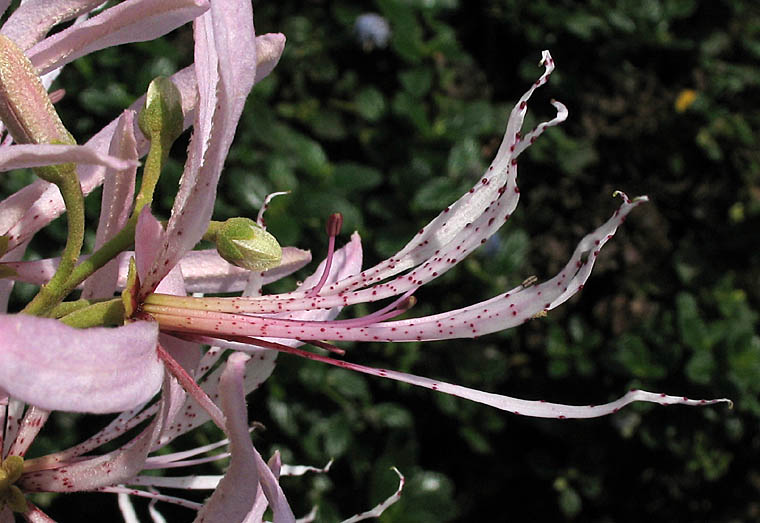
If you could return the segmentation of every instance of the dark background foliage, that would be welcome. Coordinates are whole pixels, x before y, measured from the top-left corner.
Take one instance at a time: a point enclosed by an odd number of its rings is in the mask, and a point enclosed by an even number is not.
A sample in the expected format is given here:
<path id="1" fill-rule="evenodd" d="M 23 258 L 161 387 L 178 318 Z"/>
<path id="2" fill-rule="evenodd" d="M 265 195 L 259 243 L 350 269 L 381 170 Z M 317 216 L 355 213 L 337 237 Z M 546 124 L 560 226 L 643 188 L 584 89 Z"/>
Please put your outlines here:
<path id="1" fill-rule="evenodd" d="M 554 115 L 548 100 L 555 98 L 569 106 L 569 121 L 547 133 L 520 158 L 521 202 L 508 226 L 450 274 L 419 291 L 414 315 L 440 312 L 486 299 L 534 275 L 549 278 L 566 260 L 580 237 L 607 218 L 619 203 L 610 197 L 614 189 L 649 195 L 653 202 L 637 209 L 603 253 L 583 293 L 547 316 L 514 330 L 473 340 L 419 344 L 369 344 L 347 347 L 349 360 L 415 373 L 501 394 L 569 403 L 602 403 L 633 387 L 703 398 L 732 397 L 735 409 L 636 406 L 599 420 L 559 421 L 520 418 L 481 405 L 282 356 L 273 377 L 250 398 L 250 416 L 267 426 L 254 440 L 265 455 L 279 448 L 286 463 L 320 465 L 335 458 L 330 474 L 282 480 L 297 515 L 319 504 L 319 521 L 333 521 L 368 508 L 391 493 L 397 480 L 388 467 L 395 464 L 407 477 L 407 490 L 381 521 L 408 522 L 507 520 L 650 521 L 747 521 L 759 519 L 760 375 L 758 228 L 760 224 L 760 13 L 755 1 L 648 0 L 644 1 L 448 0 L 280 1 L 255 5 L 257 33 L 283 31 L 289 40 L 280 65 L 251 95 L 218 191 L 216 219 L 254 214 L 267 192 L 290 190 L 291 195 L 274 200 L 266 221 L 282 244 L 310 248 L 317 260 L 327 251 L 323 224 L 332 211 L 345 215 L 344 240 L 353 229 L 362 233 L 366 267 L 393 254 L 423 225 L 474 183 L 495 154 L 512 104 L 539 75 L 540 50 L 550 49 L 558 65 L 552 79 L 529 103 L 528 127 Z M 181 30 L 161 41 L 106 50 L 74 63 L 60 77 L 68 96 L 59 104 L 65 121 L 82 141 L 140 94 L 154 75 L 171 73 L 192 61 L 191 33 Z M 387 46 L 367 50 L 353 28 L 358 14 L 377 11 L 393 31 Z M 185 143 L 174 146 L 175 160 L 163 177 L 154 211 L 168 215 L 183 159 Z M 63 223 L 39 238 L 40 247 L 65 233 Z M 28 181 L 28 173 L 7 178 L 6 191 Z M 66 439 L 73 439 L 71 421 L 58 420 Z M 166 509 L 173 521 L 189 518 L 187 511 Z M 96 194 L 89 199 L 94 224 L 99 202 Z M 217 439 L 212 429 L 197 438 Z M 291 289 L 294 280 L 270 290 Z M 65 499 L 53 504 L 66 511 Z"/>

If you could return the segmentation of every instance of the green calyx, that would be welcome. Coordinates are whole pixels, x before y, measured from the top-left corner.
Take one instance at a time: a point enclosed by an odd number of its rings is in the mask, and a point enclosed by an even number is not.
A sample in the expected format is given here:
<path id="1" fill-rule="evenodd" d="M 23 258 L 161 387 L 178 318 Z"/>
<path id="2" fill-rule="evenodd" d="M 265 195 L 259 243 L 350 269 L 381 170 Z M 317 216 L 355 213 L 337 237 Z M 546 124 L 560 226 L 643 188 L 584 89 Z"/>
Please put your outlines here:
<path id="1" fill-rule="evenodd" d="M 253 220 L 239 217 L 229 219 L 223 223 L 216 233 L 215 241 L 219 255 L 232 264 L 253 271 L 262 271 L 278 266 L 282 259 L 282 249 L 276 239 Z"/>
<path id="2" fill-rule="evenodd" d="M 0 466 L 0 507 L 8 506 L 12 511 L 19 512 L 26 512 L 28 508 L 25 497 L 22 492 L 14 483 L 21 477 L 24 467 L 24 459 L 20 456 L 9 456 L 4 460 Z"/>

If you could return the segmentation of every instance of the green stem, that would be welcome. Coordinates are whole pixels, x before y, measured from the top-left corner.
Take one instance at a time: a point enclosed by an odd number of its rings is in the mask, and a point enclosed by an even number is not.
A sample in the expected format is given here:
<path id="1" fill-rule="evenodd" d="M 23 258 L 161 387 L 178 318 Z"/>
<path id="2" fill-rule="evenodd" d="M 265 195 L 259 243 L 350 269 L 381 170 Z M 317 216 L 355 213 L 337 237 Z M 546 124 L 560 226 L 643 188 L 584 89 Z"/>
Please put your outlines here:
<path id="1" fill-rule="evenodd" d="M 141 187 L 135 201 L 135 205 L 132 217 L 136 220 L 140 212 L 145 205 L 149 205 L 152 201 L 155 189 L 163 167 L 167 160 L 171 145 L 171 141 L 169 144 L 161 143 L 166 141 L 162 135 L 159 139 L 151 140 L 150 144 L 150 148 L 145 160 L 143 171 Z"/>
<path id="2" fill-rule="evenodd" d="M 211 221 L 206 232 L 203 236 L 201 240 L 212 242 L 216 242 L 217 237 L 218 233 L 221 229 L 225 222 L 217 221 Z"/>
<path id="3" fill-rule="evenodd" d="M 42 286 L 33 300 L 21 312 L 32 315 L 45 315 L 62 300 L 70 291 L 66 283 L 72 272 L 79 257 L 84 239 L 84 198 L 74 164 L 64 164 L 40 169 L 39 176 L 57 185 L 61 193 L 66 208 L 68 229 L 66 245 L 61 255 L 61 259 L 56 272 L 48 283 Z"/>
<path id="4" fill-rule="evenodd" d="M 150 84 L 146 98 L 146 103 L 138 118 L 138 124 L 145 135 L 150 141 L 150 147 L 143 171 L 142 181 L 133 212 L 124 228 L 98 250 L 86 261 L 76 265 L 80 253 L 84 235 L 84 201 L 73 164 L 40 168 L 38 174 L 44 179 L 58 185 L 63 196 L 69 220 L 69 232 L 66 246 L 62 254 L 61 261 L 53 278 L 41 290 L 22 312 L 39 315 L 47 313 L 78 285 L 113 258 L 133 244 L 137 220 L 141 210 L 151 203 L 156 185 L 172 144 L 183 130 L 183 117 L 180 92 L 168 78 L 158 77 Z"/>
<path id="5" fill-rule="evenodd" d="M 169 147 L 162 146 L 159 139 L 151 143 L 144 167 L 141 187 L 136 200 L 134 211 L 123 228 L 113 237 L 92 254 L 88 259 L 83 261 L 73 269 L 66 283 L 65 289 L 69 292 L 116 256 L 133 245 L 138 216 L 143 207 L 150 204 L 161 171 L 168 158 Z"/>

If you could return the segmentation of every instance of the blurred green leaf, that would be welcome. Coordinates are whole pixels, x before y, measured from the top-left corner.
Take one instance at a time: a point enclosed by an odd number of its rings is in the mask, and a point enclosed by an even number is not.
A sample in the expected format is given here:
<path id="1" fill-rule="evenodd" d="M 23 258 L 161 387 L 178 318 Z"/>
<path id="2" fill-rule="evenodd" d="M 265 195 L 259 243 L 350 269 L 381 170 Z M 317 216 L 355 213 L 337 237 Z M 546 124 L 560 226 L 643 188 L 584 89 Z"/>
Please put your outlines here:
<path id="1" fill-rule="evenodd" d="M 357 95 L 355 101 L 357 110 L 361 116 L 371 122 L 374 122 L 380 119 L 386 111 L 386 103 L 382 93 L 372 86 L 361 90 Z"/>

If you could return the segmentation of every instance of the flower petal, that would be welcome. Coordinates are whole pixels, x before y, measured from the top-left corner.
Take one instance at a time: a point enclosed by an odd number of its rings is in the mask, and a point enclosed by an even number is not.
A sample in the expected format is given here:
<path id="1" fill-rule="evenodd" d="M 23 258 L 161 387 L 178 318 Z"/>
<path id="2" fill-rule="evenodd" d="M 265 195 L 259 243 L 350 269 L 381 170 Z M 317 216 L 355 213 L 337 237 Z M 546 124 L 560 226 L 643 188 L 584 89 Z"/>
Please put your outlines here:
<path id="1" fill-rule="evenodd" d="M 527 101 L 536 88 L 546 83 L 554 68 L 554 63 L 548 52 L 544 50 L 542 63 L 545 67 L 544 73 L 522 97 L 511 113 L 502 143 L 494 161 L 479 182 L 456 202 L 442 212 L 426 226 L 399 252 L 387 260 L 354 276 L 330 285 L 325 285 L 316 297 L 300 291 L 278 296 L 267 296 L 259 300 L 249 299 L 250 312 L 292 311 L 376 301 L 404 294 L 442 275 L 481 245 L 509 219 L 519 200 L 519 192 L 516 181 L 517 171 L 516 157 L 548 128 L 560 123 L 567 118 L 567 109 L 560 102 L 552 102 L 557 110 L 556 118 L 540 124 L 523 138 L 519 134 L 527 109 Z M 414 270 L 389 281 L 383 281 L 415 266 Z"/>
<path id="2" fill-rule="evenodd" d="M 82 23 L 74 25 L 44 40 L 30 49 L 27 54 L 39 73 L 43 74 L 85 55 L 101 49 L 126 43 L 153 40 L 179 27 L 196 18 L 208 9 L 208 0 L 134 0 L 111 7 Z"/>
<path id="3" fill-rule="evenodd" d="M 245 0 L 230 0 L 224 3 L 212 2 L 210 11 L 199 17 L 194 25 L 196 71 L 199 95 L 199 108 L 189 149 L 189 154 L 167 228 L 162 249 L 155 261 L 148 279 L 142 282 L 141 295 L 144 296 L 153 291 L 160 280 L 172 266 L 201 239 L 207 228 L 213 209 L 218 180 L 229 149 L 247 96 L 255 81 L 257 64 L 257 42 L 255 38 L 251 3 Z"/>
<path id="4" fill-rule="evenodd" d="M 102 153 L 97 150 L 87 146 L 55 144 L 20 144 L 0 147 L 0 171 L 72 162 L 71 163 L 106 166 L 112 169 L 121 169 L 136 168 L 138 164 L 137 159 L 126 159 L 122 157 Z"/>
<path id="5" fill-rule="evenodd" d="M 541 124 L 522 139 L 519 133 L 527 110 L 527 102 L 535 90 L 547 82 L 554 69 L 554 62 L 548 51 L 543 51 L 540 65 L 545 66 L 545 71 L 522 96 L 511 112 L 503 139 L 495 158 L 482 177 L 469 192 L 443 211 L 417 234 L 405 247 L 391 258 L 327 290 L 334 292 L 363 287 L 372 282 L 378 282 L 412 267 L 420 265 L 428 269 L 424 262 L 447 262 L 439 267 L 437 277 L 466 256 L 458 244 L 462 237 L 474 239 L 475 248 L 489 236 L 498 230 L 516 206 L 519 196 L 516 184 L 516 157 L 548 127 L 561 123 L 567 116 L 566 108 L 557 102 L 553 102 L 558 111 L 556 118 Z M 410 279 L 406 275 L 393 283 L 416 281 L 421 277 L 432 279 L 432 269 L 425 276 L 423 270 Z M 383 292 L 375 286 L 375 299 Z M 474 222 L 479 219 L 482 223 L 479 228 Z M 398 290 L 398 294 L 404 293 L 407 288 Z M 497 215 L 496 202 L 500 208 Z"/>
<path id="6" fill-rule="evenodd" d="M 117 328 L 75 329 L 52 319 L 19 315 L 0 315 L 0 353 L 3 363 L 0 367 L 0 385 L 13 396 L 43 409 L 98 413 L 117 412 L 145 403 L 159 391 L 163 374 L 163 367 L 156 354 L 157 324 L 140 322 Z"/>
<path id="7" fill-rule="evenodd" d="M 42 180 L 38 180 L 0 202 L 0 234 L 9 234 L 9 251 L 16 248 L 65 211 L 65 206 L 57 188 Z M 192 124 L 197 102 L 195 68 L 190 66 L 174 74 L 171 79 L 181 92 L 185 129 Z M 105 166 L 81 164 L 77 169 L 83 192 L 86 196 L 103 182 Z M 107 151 L 118 120 L 118 118 L 106 126 L 88 141 L 85 145 L 103 154 Z M 148 147 L 148 141 L 136 129 L 138 156 L 146 154 Z M 139 111 L 144 103 L 144 96 L 136 100 L 128 109 Z M 259 38 L 266 38 L 271 35 L 265 35 L 256 39 L 256 47 L 259 47 Z M 273 44 L 261 41 L 261 46 Z"/>
<path id="8" fill-rule="evenodd" d="M 62 463 L 55 468 L 38 467 L 35 461 L 49 462 L 51 456 L 43 456 L 37 460 L 33 459 L 25 462 L 25 472 L 18 484 L 27 491 L 38 492 L 71 492 L 97 489 L 125 482 L 136 475 L 141 470 L 149 452 L 165 424 L 168 412 L 174 407 L 165 392 L 159 404 L 160 410 L 153 420 L 140 434 L 118 449 L 102 455 L 83 459 L 70 463 Z"/>
<path id="9" fill-rule="evenodd" d="M 387 508 L 394 504 L 400 499 L 405 483 L 405 479 L 398 469 L 392 466 L 392 470 L 399 476 L 399 486 L 395 492 L 385 500 L 370 510 L 354 516 L 343 521 L 342 523 L 353 523 L 367 519 L 380 517 Z"/>
<path id="10" fill-rule="evenodd" d="M 275 523 L 296 521 L 271 471 L 251 443 L 247 422 L 247 411 L 243 381 L 248 356 L 240 353 L 234 353 L 229 357 L 220 382 L 220 390 L 222 405 L 226 420 L 226 429 L 230 439 L 231 459 L 230 466 L 214 493 L 199 512 L 195 521 L 207 523 L 227 523 L 231 521 L 242 521 L 255 502 L 256 492 L 260 482 L 273 510 Z"/>
<path id="11" fill-rule="evenodd" d="M 72 19 L 97 7 L 102 4 L 102 0 L 59 0 L 52 2 L 48 0 L 26 0 L 11 14 L 0 32 L 12 40 L 24 51 L 42 39 L 55 25 Z"/>
<path id="12" fill-rule="evenodd" d="M 100 218 L 96 234 L 95 249 L 99 248 L 118 233 L 125 225 L 131 214 L 135 188 L 136 166 L 123 169 L 114 169 L 107 171 L 103 189 Z M 109 148 L 109 153 L 122 158 L 137 160 L 137 151 L 134 124 L 135 111 L 125 110 L 119 120 Z M 117 260 L 112 260 L 85 281 L 82 299 L 110 298 L 116 289 L 119 267 Z"/>
<path id="13" fill-rule="evenodd" d="M 250 271 L 234 266 L 219 256 L 216 249 L 199 251 L 190 251 L 179 262 L 188 292 L 216 293 L 227 292 L 239 292 L 245 288 Z M 311 252 L 292 247 L 282 247 L 282 261 L 280 265 L 268 270 L 263 273 L 262 284 L 266 285 L 282 278 L 302 268 L 311 261 Z"/>
<path id="14" fill-rule="evenodd" d="M 335 252 L 333 263 L 328 278 L 328 282 L 347 277 L 361 270 L 362 256 L 360 236 L 354 232 L 351 242 Z M 245 376 L 245 390 L 247 395 L 260 386 L 271 374 L 274 369 L 276 356 L 274 351 L 261 350 L 253 352 L 248 351 L 252 356 L 248 363 Z M 160 443 L 164 444 L 202 424 L 209 419 L 207 413 L 198 407 L 195 402 L 188 400 L 178 417 L 162 436 Z M 314 321 L 334 319 L 340 311 L 340 306 L 335 308 L 309 311 L 302 311 L 280 315 L 283 317 Z M 200 383 L 205 392 L 212 398 L 218 397 L 218 386 L 223 367 L 218 367 L 206 375 Z M 202 358 L 198 373 L 201 376 L 211 370 L 223 353 L 219 348 L 211 347 Z M 325 262 L 323 261 L 314 273 L 304 280 L 302 287 L 312 287 L 320 278 Z M 292 346 L 300 346 L 302 342 L 295 340 L 274 340 Z M 224 341 L 221 346 L 237 350 L 238 344 Z M 251 348 L 241 344 L 240 346 L 246 349 Z"/>
<path id="15" fill-rule="evenodd" d="M 681 396 L 672 396 L 661 393 L 655 393 L 633 389 L 620 398 L 610 403 L 580 406 L 551 403 L 540 400 L 525 400 L 482 391 L 410 374 L 391 370 L 370 367 L 332 358 L 314 353 L 282 345 L 273 349 L 334 366 L 405 383 L 452 395 L 494 407 L 518 415 L 543 418 L 569 419 L 592 418 L 612 414 L 629 404 L 637 401 L 655 403 L 663 405 L 676 405 L 701 406 L 725 403 L 732 405 L 731 400 L 724 398 L 708 400 L 696 400 Z M 209 339 L 209 341 L 224 346 L 224 341 Z M 254 352 L 261 349 L 251 347 L 245 352 Z M 236 341 L 243 342 L 243 337 L 233 337 Z M 254 345 L 257 340 L 250 340 Z"/>
<path id="16" fill-rule="evenodd" d="M 13 279 L 0 279 L 0 313 L 7 312 L 8 302 L 15 283 Z M 3 256 L 0 256 L 0 267 L 2 267 L 2 263 L 14 263 L 23 258 L 28 241 L 20 246 L 20 248 L 15 249 Z"/>
<path id="17" fill-rule="evenodd" d="M 160 243 L 163 232 L 163 227 L 159 221 L 151 214 L 149 206 L 146 205 L 139 214 L 135 232 L 135 259 L 138 276 L 140 281 L 146 278 L 152 266 L 152 262 L 155 258 L 156 254 L 160 248 Z M 165 271 L 165 275 L 171 271 Z"/>
<path id="18" fill-rule="evenodd" d="M 256 74 L 254 83 L 258 83 L 270 74 L 279 61 L 285 46 L 286 39 L 285 35 L 278 33 L 267 33 L 267 34 L 256 37 L 256 47 L 257 63 Z"/>
<path id="19" fill-rule="evenodd" d="M 7 453 L 8 456 L 24 456 L 49 417 L 50 411 L 30 405 L 21 421 L 18 433 L 14 438 L 11 446 Z"/>
<path id="20" fill-rule="evenodd" d="M 27 499 L 28 509 L 23 515 L 26 521 L 30 523 L 57 523 L 46 514 L 38 507 L 32 503 Z M 6 521 L 15 521 L 15 517 L 11 514 L 11 519 Z M 7 520 L 0 520 L 4 522 Z"/>
<path id="21" fill-rule="evenodd" d="M 325 322 L 298 321 L 263 315 L 256 316 L 228 313 L 191 312 L 183 309 L 161 311 L 176 318 L 160 316 L 148 304 L 146 310 L 159 318 L 164 327 L 181 332 L 222 332 L 244 336 L 324 340 L 387 341 L 413 341 L 470 338 L 515 327 L 560 304 L 582 288 L 603 245 L 613 237 L 618 227 L 635 207 L 646 201 L 646 198 L 630 199 L 620 192 L 625 201 L 609 220 L 581 240 L 567 264 L 555 277 L 538 285 L 522 286 L 483 302 L 460 309 L 431 316 L 395 321 L 388 321 L 358 325 L 356 320 Z M 260 303 L 242 298 L 221 299 L 209 298 L 205 300 L 235 305 L 242 312 L 250 312 Z M 321 306 L 338 304 L 350 300 L 348 295 L 340 294 L 334 297 L 310 298 Z"/>

